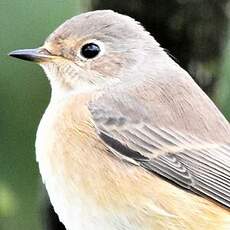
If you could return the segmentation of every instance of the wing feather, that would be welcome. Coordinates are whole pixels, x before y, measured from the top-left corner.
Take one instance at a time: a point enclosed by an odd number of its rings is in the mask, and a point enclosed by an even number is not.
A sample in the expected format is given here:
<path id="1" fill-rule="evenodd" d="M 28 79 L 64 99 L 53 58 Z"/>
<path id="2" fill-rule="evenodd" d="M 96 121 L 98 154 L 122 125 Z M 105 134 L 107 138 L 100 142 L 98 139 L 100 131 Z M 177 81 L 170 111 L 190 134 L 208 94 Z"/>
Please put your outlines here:
<path id="1" fill-rule="evenodd" d="M 215 106 L 203 93 L 196 85 L 190 88 L 191 82 L 185 87 L 181 84 L 177 87 L 177 91 L 173 91 L 169 84 L 156 86 L 164 88 L 150 88 L 156 87 L 155 81 L 151 87 L 145 88 L 138 86 L 138 90 L 133 88 L 128 90 L 111 90 L 98 98 L 90 102 L 89 109 L 91 113 L 92 119 L 99 136 L 114 154 L 125 160 L 130 159 L 130 162 L 142 167 L 151 172 L 156 174 L 169 181 L 200 195 L 206 196 L 230 208 L 230 128 L 228 123 Z M 142 93 L 148 89 L 155 90 L 156 94 L 149 93 Z M 210 115 L 208 121 L 206 117 L 207 112 Z M 182 104 L 187 102 L 186 106 Z M 181 96 L 183 93 L 183 101 Z"/>

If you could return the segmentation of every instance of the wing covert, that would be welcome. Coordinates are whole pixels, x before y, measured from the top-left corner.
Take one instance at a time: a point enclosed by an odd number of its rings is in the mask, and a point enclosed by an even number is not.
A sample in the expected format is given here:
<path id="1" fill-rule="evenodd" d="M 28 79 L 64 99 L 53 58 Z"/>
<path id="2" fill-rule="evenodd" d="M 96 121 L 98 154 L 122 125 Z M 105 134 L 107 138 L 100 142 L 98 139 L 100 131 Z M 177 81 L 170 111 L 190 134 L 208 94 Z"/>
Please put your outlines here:
<path id="1" fill-rule="evenodd" d="M 100 137 L 116 156 L 116 152 L 125 158 L 129 158 L 140 166 L 153 173 L 155 173 L 170 181 L 184 188 L 199 194 L 207 196 L 230 208 L 230 144 L 211 141 L 204 141 L 194 135 L 188 133 L 184 133 L 170 127 L 159 127 L 153 124 L 149 119 L 145 108 L 138 108 L 134 106 L 125 112 L 126 108 L 119 102 L 114 102 L 103 104 L 102 100 L 100 104 L 91 102 L 89 106 L 93 121 Z"/>

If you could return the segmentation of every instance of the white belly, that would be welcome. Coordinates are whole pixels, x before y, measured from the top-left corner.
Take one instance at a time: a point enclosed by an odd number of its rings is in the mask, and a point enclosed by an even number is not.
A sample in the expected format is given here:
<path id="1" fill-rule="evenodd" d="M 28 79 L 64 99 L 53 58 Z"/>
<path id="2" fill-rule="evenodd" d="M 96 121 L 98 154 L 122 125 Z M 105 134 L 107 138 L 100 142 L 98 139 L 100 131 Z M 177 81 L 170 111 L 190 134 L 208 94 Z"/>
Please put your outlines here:
<path id="1" fill-rule="evenodd" d="M 99 207 L 94 200 L 85 194 L 82 194 L 82 188 L 77 186 L 77 179 L 81 180 L 81 175 L 74 175 L 74 182 L 71 178 L 71 174 L 68 178 L 63 172 L 60 158 L 58 166 L 56 161 L 60 154 L 60 151 L 66 151 L 61 147 L 60 143 L 52 143 L 57 141 L 54 137 L 54 131 L 56 128 L 54 122 L 55 119 L 53 115 L 58 113 L 59 109 L 49 106 L 41 121 L 37 132 L 36 145 L 36 155 L 41 175 L 51 201 L 57 214 L 68 230 L 121 230 L 131 230 L 140 229 L 135 227 L 124 213 L 116 213 L 110 209 L 105 210 Z M 59 153 L 55 157 L 55 147 Z M 63 155 L 69 153 L 62 153 Z"/>

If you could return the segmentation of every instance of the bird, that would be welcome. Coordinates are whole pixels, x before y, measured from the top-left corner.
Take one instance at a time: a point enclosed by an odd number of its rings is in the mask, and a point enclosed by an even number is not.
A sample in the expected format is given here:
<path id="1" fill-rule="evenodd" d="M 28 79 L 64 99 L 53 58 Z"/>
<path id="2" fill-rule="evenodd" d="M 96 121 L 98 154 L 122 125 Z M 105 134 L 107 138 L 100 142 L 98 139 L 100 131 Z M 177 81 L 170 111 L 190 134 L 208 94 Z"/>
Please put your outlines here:
<path id="1" fill-rule="evenodd" d="M 14 50 L 9 55 L 13 57 L 38 63 L 44 70 L 51 84 L 51 99 L 39 125 L 36 137 L 36 157 L 42 178 L 55 211 L 68 230 L 82 229 L 87 230 L 95 229 L 100 230 L 156 230 L 230 229 L 230 124 L 216 106 L 188 74 L 135 19 L 110 10 L 97 10 L 80 14 L 66 21 L 47 37 L 43 45 L 35 49 Z"/>

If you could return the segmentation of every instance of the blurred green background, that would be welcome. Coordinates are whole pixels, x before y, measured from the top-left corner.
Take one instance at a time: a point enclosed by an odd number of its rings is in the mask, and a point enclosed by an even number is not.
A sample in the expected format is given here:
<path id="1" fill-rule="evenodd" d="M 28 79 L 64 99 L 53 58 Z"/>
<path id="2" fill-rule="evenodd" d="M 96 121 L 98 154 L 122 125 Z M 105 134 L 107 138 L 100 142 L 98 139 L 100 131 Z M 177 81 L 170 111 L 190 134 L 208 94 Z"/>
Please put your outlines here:
<path id="1" fill-rule="evenodd" d="M 44 200 L 40 178 L 34 152 L 34 144 L 37 126 L 49 100 L 50 90 L 48 82 L 40 66 L 7 57 L 7 53 L 15 49 L 38 47 L 55 28 L 69 17 L 91 9 L 111 8 L 130 15 L 141 21 L 140 12 L 144 17 L 148 16 L 148 24 L 142 23 L 150 29 L 151 23 L 155 23 L 152 33 L 158 33 L 157 38 L 175 57 L 183 59 L 183 53 L 192 53 L 186 62 L 178 62 L 194 74 L 197 81 L 213 98 L 228 118 L 230 117 L 230 42 L 229 26 L 230 6 L 228 1 L 219 1 L 223 10 L 220 24 L 226 25 L 220 28 L 223 32 L 217 46 L 218 51 L 214 56 L 210 55 L 208 59 L 201 58 L 202 54 L 196 56 L 192 51 L 197 47 L 192 44 L 193 49 L 180 51 L 182 53 L 177 53 L 180 47 L 187 47 L 186 39 L 181 34 L 185 26 L 191 31 L 193 24 L 192 18 L 188 19 L 183 7 L 188 7 L 189 13 L 193 6 L 189 6 L 187 1 L 151 1 L 155 4 L 159 18 L 163 19 L 170 15 L 167 10 L 170 2 L 180 5 L 180 14 L 176 12 L 172 16 L 177 16 L 172 28 L 176 32 L 171 34 L 166 31 L 171 37 L 176 34 L 182 43 L 176 46 L 171 42 L 167 43 L 164 36 L 159 36 L 165 33 L 165 28 L 156 26 L 159 20 L 149 19 L 154 16 L 152 11 L 147 15 L 143 6 L 149 7 L 145 1 L 132 1 L 131 5 L 125 6 L 125 1 L 99 1 L 61 0 L 0 0 L 0 230 L 13 230 L 17 229 L 30 230 L 42 230 L 42 216 Z M 215 31 L 220 25 L 212 25 L 213 36 L 218 37 L 220 33 Z M 188 31 L 188 43 L 200 38 L 190 36 Z M 210 30 L 209 25 L 202 27 L 202 32 Z M 207 13 L 206 5 L 203 5 L 203 14 Z M 203 47 L 202 43 L 197 42 L 199 50 Z M 172 13 L 173 7 L 179 7 L 172 4 L 169 9 Z M 196 36 L 203 33 L 198 31 L 194 33 Z M 185 18 L 189 21 L 182 24 Z M 210 43 L 210 51 L 214 45 Z M 208 80 L 210 76 L 214 81 Z M 202 1 L 209 5 L 208 1 Z M 207 88 L 207 82 L 211 84 Z M 158 12 L 163 12 L 161 16 Z M 194 69 L 194 59 L 196 64 Z M 171 24 L 164 21 L 167 25 Z"/>

